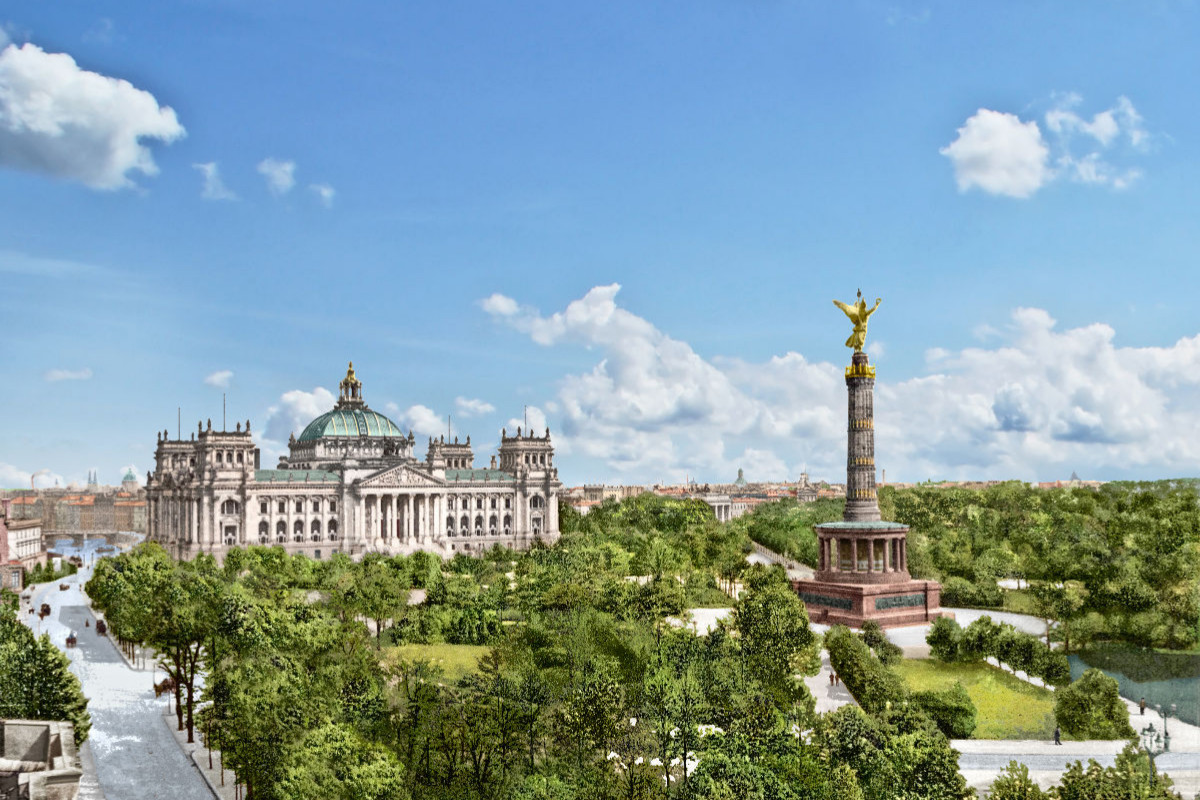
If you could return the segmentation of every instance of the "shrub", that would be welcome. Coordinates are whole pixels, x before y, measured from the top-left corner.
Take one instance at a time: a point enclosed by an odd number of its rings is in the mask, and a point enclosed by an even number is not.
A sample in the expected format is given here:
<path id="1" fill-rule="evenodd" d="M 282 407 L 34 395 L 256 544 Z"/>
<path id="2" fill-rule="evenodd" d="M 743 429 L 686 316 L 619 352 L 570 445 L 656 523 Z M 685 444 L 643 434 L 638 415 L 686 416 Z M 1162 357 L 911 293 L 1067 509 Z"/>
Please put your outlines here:
<path id="1" fill-rule="evenodd" d="M 960 651 L 960 659 L 966 661 L 980 661 L 995 652 L 1000 628 L 989 616 L 982 616 L 971 623 L 962 632 Z"/>
<path id="2" fill-rule="evenodd" d="M 1132 738 L 1136 735 L 1130 724 L 1127 708 L 1119 696 L 1117 681 L 1105 675 L 1098 669 L 1090 668 L 1076 681 L 1056 692 L 1055 705 L 1055 716 L 1063 731 L 1069 735 L 1082 739 L 1113 739 Z"/>
<path id="3" fill-rule="evenodd" d="M 934 621 L 929 632 L 926 637 L 926 642 L 930 646 L 931 656 L 935 659 L 947 663 L 958 661 L 961 657 L 959 650 L 963 636 L 963 631 L 956 621 L 948 617 L 939 617 Z"/>
<path id="4" fill-rule="evenodd" d="M 961 682 L 956 681 L 954 686 L 947 690 L 918 692 L 912 695 L 912 702 L 930 717 L 946 737 L 953 739 L 962 739 L 969 738 L 977 726 L 976 708 Z"/>
<path id="5" fill-rule="evenodd" d="M 902 679 L 890 671 L 874 656 L 864 641 L 841 625 L 832 628 L 825 636 L 825 646 L 829 652 L 831 665 L 860 705 L 870 714 L 881 714 L 886 708 L 888 703 L 897 704 L 907 699 L 907 692 Z"/>
<path id="6" fill-rule="evenodd" d="M 988 793 L 989 800 L 1044 800 L 1050 796 L 1041 790 L 1035 781 L 1030 777 L 1028 767 L 1011 760 L 1008 765 L 993 782 Z"/>
<path id="7" fill-rule="evenodd" d="M 1061 653 L 1038 647 L 1034 660 L 1033 673 L 1039 676 L 1049 685 L 1058 686 L 1067 685 L 1070 681 L 1070 666 L 1067 657 Z"/>
<path id="8" fill-rule="evenodd" d="M 861 638 L 872 650 L 881 663 L 886 666 L 893 666 L 899 663 L 903 658 L 903 652 L 901 648 L 888 640 L 880 625 L 875 620 L 869 620 L 864 623 L 862 630 Z"/>

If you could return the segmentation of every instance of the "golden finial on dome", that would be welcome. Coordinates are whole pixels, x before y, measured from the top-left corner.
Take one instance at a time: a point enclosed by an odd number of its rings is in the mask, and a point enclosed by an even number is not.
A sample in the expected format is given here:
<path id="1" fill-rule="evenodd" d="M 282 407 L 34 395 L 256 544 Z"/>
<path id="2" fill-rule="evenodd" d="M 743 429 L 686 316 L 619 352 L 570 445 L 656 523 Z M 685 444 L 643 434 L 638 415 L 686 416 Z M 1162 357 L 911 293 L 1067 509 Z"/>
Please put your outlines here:
<path id="1" fill-rule="evenodd" d="M 353 366 L 353 362 L 351 360 L 348 364 L 348 370 L 346 378 L 348 381 L 352 381 L 356 380 Z"/>

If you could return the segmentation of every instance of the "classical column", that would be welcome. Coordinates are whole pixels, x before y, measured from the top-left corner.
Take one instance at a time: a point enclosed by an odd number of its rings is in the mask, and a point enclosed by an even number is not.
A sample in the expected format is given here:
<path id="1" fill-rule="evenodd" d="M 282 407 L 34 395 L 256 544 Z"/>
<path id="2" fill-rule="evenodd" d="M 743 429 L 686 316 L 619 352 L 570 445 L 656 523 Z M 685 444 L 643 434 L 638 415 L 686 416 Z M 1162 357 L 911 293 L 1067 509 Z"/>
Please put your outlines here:
<path id="1" fill-rule="evenodd" d="M 852 546 L 851 551 L 851 561 L 852 559 L 851 572 L 858 572 L 858 539 L 852 539 L 851 542 Z"/>

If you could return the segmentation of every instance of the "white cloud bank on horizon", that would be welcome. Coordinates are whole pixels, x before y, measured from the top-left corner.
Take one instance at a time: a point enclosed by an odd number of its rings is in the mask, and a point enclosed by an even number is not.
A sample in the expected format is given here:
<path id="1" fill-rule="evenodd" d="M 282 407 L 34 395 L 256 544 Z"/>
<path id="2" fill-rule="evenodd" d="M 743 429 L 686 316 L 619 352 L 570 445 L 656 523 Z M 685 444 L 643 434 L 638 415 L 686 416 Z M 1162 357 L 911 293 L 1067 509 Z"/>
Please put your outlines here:
<path id="1" fill-rule="evenodd" d="M 1026 199 L 1051 182 L 1061 177 L 1083 184 L 1110 186 L 1118 190 L 1127 188 L 1142 175 L 1139 169 L 1114 165 L 1109 154 L 1122 142 L 1128 151 L 1145 151 L 1150 139 L 1141 116 L 1127 97 L 1121 95 L 1113 106 L 1086 119 L 1074 111 L 1083 101 L 1078 94 L 1057 95 L 1055 104 L 1043 117 L 1047 132 L 1053 134 L 1053 141 L 1048 141 L 1036 120 L 1023 121 L 1015 114 L 981 108 L 958 129 L 956 140 L 938 151 L 952 162 L 958 189 L 962 192 L 977 188 L 989 194 Z"/>
<path id="2" fill-rule="evenodd" d="M 133 170 L 151 177 L 159 172 L 145 139 L 171 143 L 187 133 L 171 108 L 160 105 L 153 95 L 123 80 L 81 69 L 68 53 L 48 53 L 29 42 L 20 47 L 10 43 L 0 51 L 0 165 L 80 182 L 94 189 L 115 190 L 137 186 L 127 175 Z"/>
<path id="3" fill-rule="evenodd" d="M 928 375 L 898 382 L 883 380 L 876 385 L 877 465 L 893 480 L 916 481 L 932 478 L 1016 478 L 1028 480 L 1080 470 L 1098 476 L 1142 468 L 1163 476 L 1196 473 L 1200 467 L 1200 441 L 1178 432 L 1200 428 L 1200 335 L 1182 339 L 1170 347 L 1136 348 L 1114 346 L 1114 329 L 1101 323 L 1059 331 L 1049 312 L 1019 307 L 993 347 L 927 352 Z M 550 424 L 560 451 L 601 461 L 612 474 L 593 478 L 641 482 L 682 479 L 684 472 L 708 480 L 731 479 L 740 465 L 752 479 L 792 479 L 805 467 L 815 476 L 844 481 L 846 395 L 842 367 L 791 352 L 757 363 L 722 357 L 707 359 L 615 303 L 619 285 L 599 286 L 548 317 L 500 294 L 480 303 L 495 319 L 549 348 L 577 342 L 600 352 L 591 371 L 563 376 L 552 402 L 558 410 Z"/>
<path id="4" fill-rule="evenodd" d="M 32 477 L 34 488 L 51 488 L 57 485 L 66 487 L 67 483 L 62 476 L 47 469 L 43 469 L 32 473 L 6 463 L 0 462 L 0 488 L 23 489 L 29 489 Z"/>

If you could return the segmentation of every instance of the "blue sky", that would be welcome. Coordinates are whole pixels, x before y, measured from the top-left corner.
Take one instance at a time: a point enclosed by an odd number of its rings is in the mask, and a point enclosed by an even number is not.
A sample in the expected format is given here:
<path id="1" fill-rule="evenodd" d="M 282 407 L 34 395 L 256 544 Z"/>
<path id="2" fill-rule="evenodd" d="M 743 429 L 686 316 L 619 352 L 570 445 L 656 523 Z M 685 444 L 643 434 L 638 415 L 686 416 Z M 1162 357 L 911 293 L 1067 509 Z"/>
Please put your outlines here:
<path id="1" fill-rule="evenodd" d="M 1187 76 L 1200 73 L 1200 9 L 1192 2 L 1067 4 L 711 2 L 329 4 L 197 2 L 172 3 L 13 2 L 0 19 L 0 365 L 0 485 L 83 480 L 89 468 L 115 483 L 126 466 L 149 469 L 156 431 L 220 416 L 224 391 L 231 421 L 250 418 L 271 465 L 291 432 L 330 405 L 347 360 L 354 359 L 369 403 L 424 439 L 453 415 L 455 432 L 471 433 L 480 462 L 528 404 L 532 421 L 552 427 L 565 482 L 728 481 L 741 465 L 750 479 L 843 478 L 845 320 L 829 300 L 883 297 L 868 339 L 879 372 L 877 462 L 889 478 L 1152 478 L 1200 474 L 1200 326 L 1193 311 L 1200 112 Z"/>

